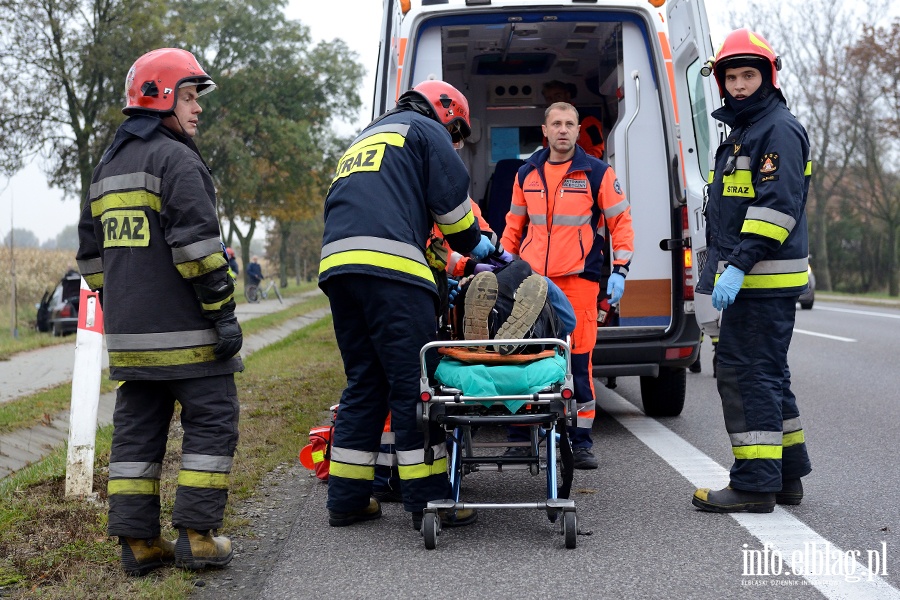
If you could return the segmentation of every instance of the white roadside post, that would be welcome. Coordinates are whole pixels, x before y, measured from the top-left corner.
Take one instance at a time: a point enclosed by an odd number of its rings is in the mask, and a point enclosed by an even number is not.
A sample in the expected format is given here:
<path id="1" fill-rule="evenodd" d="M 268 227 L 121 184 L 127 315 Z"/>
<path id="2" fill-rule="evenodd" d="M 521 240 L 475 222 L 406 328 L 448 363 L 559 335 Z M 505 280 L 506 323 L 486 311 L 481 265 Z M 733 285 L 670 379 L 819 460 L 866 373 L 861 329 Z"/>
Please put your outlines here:
<path id="1" fill-rule="evenodd" d="M 81 283 L 78 324 L 72 387 L 65 489 L 65 496 L 88 496 L 92 494 L 93 468 L 102 365 L 103 319 L 98 293 L 90 291 L 83 277 Z"/>

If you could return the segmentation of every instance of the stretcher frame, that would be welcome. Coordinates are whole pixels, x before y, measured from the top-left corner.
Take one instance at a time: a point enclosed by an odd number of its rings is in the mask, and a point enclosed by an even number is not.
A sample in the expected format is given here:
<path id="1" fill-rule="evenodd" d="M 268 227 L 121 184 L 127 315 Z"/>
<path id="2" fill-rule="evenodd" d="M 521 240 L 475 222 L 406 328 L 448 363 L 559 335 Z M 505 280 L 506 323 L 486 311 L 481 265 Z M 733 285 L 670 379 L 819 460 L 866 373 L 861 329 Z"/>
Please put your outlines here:
<path id="1" fill-rule="evenodd" d="M 570 345 L 565 341 L 553 337 L 525 340 L 512 339 L 436 341 L 424 345 L 420 351 L 420 401 L 417 410 L 418 426 L 425 432 L 425 449 L 431 449 L 428 423 L 438 423 L 448 432 L 449 460 L 449 474 L 453 498 L 429 501 L 423 512 L 421 531 L 427 549 L 435 549 L 441 530 L 440 512 L 467 509 L 532 509 L 545 510 L 552 524 L 561 516 L 559 533 L 565 537 L 565 548 L 576 548 L 577 518 L 574 500 L 568 498 L 574 469 L 574 461 L 566 429 L 573 425 L 577 411 L 572 374 Z M 565 376 L 563 380 L 533 394 L 482 396 L 466 396 L 460 390 L 429 379 L 426 364 L 426 354 L 430 351 L 453 347 L 469 348 L 499 346 L 504 344 L 553 346 L 565 357 Z M 547 499 L 541 502 L 501 503 L 460 502 L 461 481 L 466 473 L 481 471 L 528 470 L 534 476 L 540 472 L 543 459 L 547 476 Z M 481 425 L 528 425 L 531 439 L 527 442 L 474 442 L 471 429 Z M 520 457 L 491 456 L 475 456 L 475 448 L 504 448 L 512 446 L 529 447 L 529 455 Z M 510 413 L 506 401 L 527 401 L 528 407 L 525 413 Z M 557 488 L 557 450 L 562 462 L 562 486 Z M 490 364 L 498 365 L 498 355 L 490 353 Z M 433 458 L 426 450 L 426 464 L 432 464 Z M 545 456 L 541 456 L 541 439 L 544 439 Z"/>

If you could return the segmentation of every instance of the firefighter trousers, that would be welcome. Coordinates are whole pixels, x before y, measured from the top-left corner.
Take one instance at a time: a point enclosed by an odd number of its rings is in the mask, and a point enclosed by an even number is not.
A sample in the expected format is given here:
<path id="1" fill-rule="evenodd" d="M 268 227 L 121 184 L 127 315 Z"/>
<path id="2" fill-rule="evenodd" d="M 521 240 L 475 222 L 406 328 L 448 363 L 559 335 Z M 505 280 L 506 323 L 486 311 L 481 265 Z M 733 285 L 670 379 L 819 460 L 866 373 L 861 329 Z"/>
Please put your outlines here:
<path id="1" fill-rule="evenodd" d="M 176 399 L 181 406 L 181 422 L 184 432 L 180 470 L 172 518 L 173 526 L 201 530 L 221 528 L 227 498 L 228 480 L 238 439 L 239 403 L 233 374 L 164 381 L 126 381 L 119 386 L 113 418 L 114 426 L 109 469 L 108 499 L 109 503 L 108 534 L 114 536 L 150 538 L 160 535 L 160 480 L 170 424 Z"/>
<path id="2" fill-rule="evenodd" d="M 722 403 L 725 422 L 735 458 L 730 474 L 731 486 L 736 489 L 763 492 L 781 491 L 783 480 L 799 478 L 809 473 L 811 469 L 796 399 L 790 388 L 790 372 L 787 359 L 796 313 L 796 297 L 748 298 L 739 295 L 733 304 L 723 311 L 721 329 L 717 349 L 717 384 Z"/>
<path id="3" fill-rule="evenodd" d="M 421 286 L 369 275 L 346 274 L 329 277 L 327 287 L 336 338 L 343 360 L 347 384 L 340 401 L 331 447 L 327 508 L 334 512 L 346 513 L 365 508 L 369 503 L 385 418 L 390 411 L 404 508 L 408 511 L 422 511 L 429 500 L 448 498 L 450 494 L 445 434 L 441 428 L 431 423 L 429 429 L 429 449 L 427 461 L 423 432 L 418 430 L 416 409 L 419 401 L 419 352 L 424 344 L 436 340 L 435 295 Z M 431 374 L 437 363 L 432 360 L 428 367 Z"/>

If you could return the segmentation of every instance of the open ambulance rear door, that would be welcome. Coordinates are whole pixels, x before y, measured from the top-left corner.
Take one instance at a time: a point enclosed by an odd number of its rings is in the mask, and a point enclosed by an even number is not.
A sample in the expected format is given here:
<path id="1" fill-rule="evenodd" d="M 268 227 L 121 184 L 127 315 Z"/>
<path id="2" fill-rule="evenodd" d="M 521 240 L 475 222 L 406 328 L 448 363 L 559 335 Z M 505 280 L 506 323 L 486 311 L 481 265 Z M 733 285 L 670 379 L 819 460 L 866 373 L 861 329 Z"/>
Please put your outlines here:
<path id="1" fill-rule="evenodd" d="M 702 77 L 701 69 L 714 52 L 710 38 L 708 20 L 703 0 L 669 0 L 667 9 L 670 45 L 672 54 L 684 162 L 685 186 L 689 215 L 693 260 L 693 276 L 695 286 L 707 257 L 704 209 L 705 190 L 717 146 L 726 136 L 725 126 L 711 117 L 711 112 L 722 104 L 714 76 Z M 718 336 L 719 312 L 712 307 L 711 296 L 695 294 L 695 317 L 707 335 Z"/>
<path id="2" fill-rule="evenodd" d="M 397 92 L 396 88 L 400 66 L 401 39 L 400 34 L 400 28 L 402 17 L 400 0 L 383 0 L 383 17 L 377 69 L 375 76 L 375 92 L 373 103 L 372 120 L 396 105 Z"/>

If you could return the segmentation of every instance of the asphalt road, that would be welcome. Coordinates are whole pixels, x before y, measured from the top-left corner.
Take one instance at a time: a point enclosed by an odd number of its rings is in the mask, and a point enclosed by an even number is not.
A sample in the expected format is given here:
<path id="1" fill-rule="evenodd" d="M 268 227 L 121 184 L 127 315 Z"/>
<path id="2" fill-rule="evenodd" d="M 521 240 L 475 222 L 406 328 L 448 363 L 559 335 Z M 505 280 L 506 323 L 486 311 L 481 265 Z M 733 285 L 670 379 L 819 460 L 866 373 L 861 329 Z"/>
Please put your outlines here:
<path id="1" fill-rule="evenodd" d="M 614 392 L 597 382 L 600 412 L 594 427 L 595 451 L 601 462 L 600 470 L 577 472 L 574 489 L 580 531 L 576 549 L 566 550 L 557 526 L 540 510 L 481 510 L 478 523 L 463 529 L 444 529 L 436 550 L 429 552 L 399 505 L 385 505 L 383 519 L 344 528 L 329 528 L 325 506 L 326 486 L 295 465 L 286 465 L 254 502 L 242 509 L 254 528 L 254 536 L 235 539 L 237 554 L 228 570 L 207 573 L 197 595 L 202 598 L 311 598 L 324 599 L 447 598 L 524 599 L 535 598 L 900 598 L 900 475 L 896 466 L 900 389 L 900 310 L 846 305 L 819 300 L 812 311 L 799 311 L 790 357 L 794 391 L 798 397 L 814 470 L 804 481 L 807 495 L 799 507 L 777 508 L 771 515 L 713 515 L 694 510 L 689 501 L 694 488 L 723 486 L 732 460 L 712 371 L 710 341 L 703 343 L 703 373 L 688 375 L 688 399 L 681 417 L 657 420 L 642 416 L 638 378 L 620 378 Z M 462 499 L 471 502 L 536 502 L 545 499 L 542 475 L 485 472 L 464 477 Z"/>

